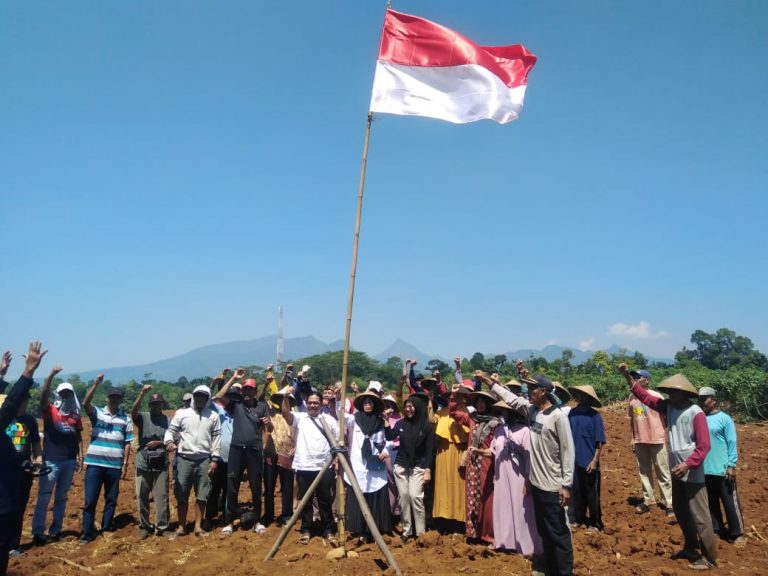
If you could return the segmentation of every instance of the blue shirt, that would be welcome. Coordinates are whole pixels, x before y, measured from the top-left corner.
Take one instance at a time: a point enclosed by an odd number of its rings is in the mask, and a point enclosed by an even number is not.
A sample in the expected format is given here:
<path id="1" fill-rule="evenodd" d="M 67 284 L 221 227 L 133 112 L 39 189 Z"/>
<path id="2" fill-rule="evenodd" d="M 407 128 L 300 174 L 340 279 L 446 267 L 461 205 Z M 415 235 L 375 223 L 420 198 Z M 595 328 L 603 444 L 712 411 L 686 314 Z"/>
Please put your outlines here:
<path id="1" fill-rule="evenodd" d="M 94 407 L 92 412 L 89 416 L 92 424 L 92 430 L 91 441 L 84 460 L 84 464 L 119 469 L 123 467 L 124 447 L 133 440 L 133 426 L 130 418 L 121 408 L 114 416 L 109 412 L 107 407 L 103 408 Z"/>
<path id="2" fill-rule="evenodd" d="M 221 427 L 221 436 L 220 457 L 222 461 L 227 464 L 233 432 L 233 416 L 227 412 L 225 408 L 215 401 L 210 403 L 214 410 L 219 416 Z"/>
<path id="3" fill-rule="evenodd" d="M 586 468 L 593 458 L 596 450 L 596 443 L 600 442 L 604 444 L 606 440 L 603 422 L 599 413 L 590 407 L 584 408 L 578 406 L 570 410 L 568 416 L 573 438 L 575 450 L 575 461 L 576 465 L 582 468 Z"/>
<path id="4" fill-rule="evenodd" d="M 707 423 L 709 428 L 711 448 L 704 461 L 704 471 L 705 475 L 725 476 L 726 468 L 730 467 L 735 468 L 738 461 L 736 432 L 735 425 L 731 417 L 724 412 L 720 411 L 707 417 Z"/>

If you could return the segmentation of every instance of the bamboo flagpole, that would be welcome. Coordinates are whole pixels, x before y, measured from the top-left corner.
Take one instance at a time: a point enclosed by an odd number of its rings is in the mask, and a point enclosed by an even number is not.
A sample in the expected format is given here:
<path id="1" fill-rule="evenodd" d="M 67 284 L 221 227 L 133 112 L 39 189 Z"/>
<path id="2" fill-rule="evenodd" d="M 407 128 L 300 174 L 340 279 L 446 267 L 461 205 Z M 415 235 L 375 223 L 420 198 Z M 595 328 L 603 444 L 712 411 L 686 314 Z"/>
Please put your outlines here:
<path id="1" fill-rule="evenodd" d="M 345 443 L 346 392 L 348 381 L 348 374 L 351 328 L 359 241 L 368 151 L 373 113 L 368 112 L 365 136 L 361 165 L 354 236 L 350 279 L 347 304 L 345 338 L 343 356 L 340 417 L 339 418 L 339 439 L 341 443 Z M 338 511 L 338 524 L 339 540 L 342 546 L 345 541 L 345 489 L 343 479 L 343 473 L 337 479 Z"/>

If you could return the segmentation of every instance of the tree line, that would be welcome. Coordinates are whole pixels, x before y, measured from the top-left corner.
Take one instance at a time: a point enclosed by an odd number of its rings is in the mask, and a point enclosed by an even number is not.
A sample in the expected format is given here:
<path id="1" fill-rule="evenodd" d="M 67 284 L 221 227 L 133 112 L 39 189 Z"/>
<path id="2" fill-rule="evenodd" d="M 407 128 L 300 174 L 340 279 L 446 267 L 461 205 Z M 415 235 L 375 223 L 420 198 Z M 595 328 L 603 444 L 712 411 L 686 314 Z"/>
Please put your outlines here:
<path id="1" fill-rule="evenodd" d="M 566 348 L 559 358 L 550 361 L 543 357 L 522 358 L 531 372 L 539 372 L 568 386 L 591 384 L 605 403 L 626 400 L 628 392 L 625 381 L 615 368 L 624 361 L 633 369 L 649 369 L 653 376 L 652 385 L 677 372 L 683 372 L 696 387 L 709 386 L 715 388 L 734 416 L 742 420 L 768 420 L 768 360 L 764 354 L 756 350 L 751 340 L 723 327 L 712 334 L 697 329 L 691 336 L 691 348 L 685 347 L 675 355 L 674 364 L 649 362 L 642 353 L 622 350 L 614 354 L 599 350 L 581 364 L 573 363 L 574 353 Z M 361 352 L 351 351 L 349 359 L 349 386 L 354 380 L 362 391 L 370 380 L 381 381 L 387 390 L 394 391 L 403 371 L 404 359 L 392 356 L 382 363 Z M 170 410 L 181 406 L 181 397 L 199 384 L 212 385 L 212 376 L 189 379 L 183 376 L 174 382 L 152 379 L 148 376 L 140 381 L 131 380 L 124 385 L 126 408 L 131 406 L 143 384 L 153 384 L 153 391 L 162 393 Z M 319 389 L 340 380 L 343 357 L 341 350 L 292 360 L 298 366 L 305 364 L 311 365 L 310 379 Z M 470 377 L 473 371 L 498 372 L 504 381 L 517 377 L 515 360 L 504 355 L 476 353 L 460 362 L 464 377 Z M 415 368 L 427 376 L 434 370 L 440 370 L 446 383 L 453 383 L 453 367 L 439 358 Z M 69 379 L 81 399 L 91 383 L 72 375 Z M 255 376 L 261 385 L 263 367 L 258 365 L 245 366 L 248 377 Z M 97 392 L 94 403 L 106 403 L 105 395 L 111 385 L 107 379 Z M 34 387 L 29 411 L 36 411 L 39 397 L 39 387 Z"/>

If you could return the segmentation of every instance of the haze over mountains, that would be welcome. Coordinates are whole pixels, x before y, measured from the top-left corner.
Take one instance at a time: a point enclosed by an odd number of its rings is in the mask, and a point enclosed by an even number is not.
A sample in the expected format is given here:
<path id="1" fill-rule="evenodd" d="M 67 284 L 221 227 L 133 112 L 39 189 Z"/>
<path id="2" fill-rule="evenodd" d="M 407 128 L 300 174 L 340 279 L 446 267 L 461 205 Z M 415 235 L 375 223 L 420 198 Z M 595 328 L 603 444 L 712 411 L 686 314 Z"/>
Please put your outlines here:
<path id="1" fill-rule="evenodd" d="M 153 379 L 174 382 L 183 375 L 189 379 L 217 374 L 224 367 L 236 367 L 242 365 L 264 365 L 275 362 L 277 335 L 272 335 L 252 340 L 229 342 L 204 346 L 174 357 L 140 365 L 94 369 L 77 373 L 84 380 L 89 380 L 102 371 L 107 378 L 117 385 L 133 380 L 140 381 L 149 373 Z M 297 359 L 343 349 L 343 339 L 325 343 L 312 336 L 284 339 L 285 359 Z M 542 356 L 549 361 L 560 358 L 564 349 L 571 349 L 574 354 L 573 363 L 578 364 L 587 360 L 595 352 L 554 345 L 549 345 L 541 349 L 524 349 L 506 352 L 506 356 L 511 360 Z M 424 353 L 415 346 L 398 338 L 386 349 L 371 357 L 382 362 L 393 356 L 416 359 L 423 367 L 430 359 L 450 360 L 439 355 Z M 669 359 L 648 357 L 650 361 L 673 362 Z M 614 344 L 605 351 L 611 353 L 621 350 Z"/>

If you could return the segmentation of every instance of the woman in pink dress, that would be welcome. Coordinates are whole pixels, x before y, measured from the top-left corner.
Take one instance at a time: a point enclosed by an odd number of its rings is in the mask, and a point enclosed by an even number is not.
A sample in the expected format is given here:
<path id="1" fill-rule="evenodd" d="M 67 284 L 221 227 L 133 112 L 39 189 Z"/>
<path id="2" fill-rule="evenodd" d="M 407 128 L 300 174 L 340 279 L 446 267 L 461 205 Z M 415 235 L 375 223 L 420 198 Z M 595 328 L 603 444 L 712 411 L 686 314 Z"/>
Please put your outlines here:
<path id="1" fill-rule="evenodd" d="M 496 427 L 490 449 L 495 459 L 494 474 L 493 525 L 495 545 L 497 549 L 515 551 L 525 556 L 541 555 L 542 545 L 537 529 L 532 496 L 527 488 L 527 480 L 530 468 L 530 431 L 523 419 L 504 402 L 500 401 L 493 405 L 505 416 L 505 423 Z"/>

